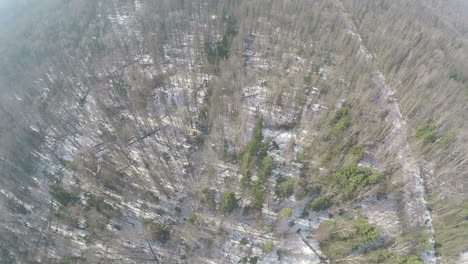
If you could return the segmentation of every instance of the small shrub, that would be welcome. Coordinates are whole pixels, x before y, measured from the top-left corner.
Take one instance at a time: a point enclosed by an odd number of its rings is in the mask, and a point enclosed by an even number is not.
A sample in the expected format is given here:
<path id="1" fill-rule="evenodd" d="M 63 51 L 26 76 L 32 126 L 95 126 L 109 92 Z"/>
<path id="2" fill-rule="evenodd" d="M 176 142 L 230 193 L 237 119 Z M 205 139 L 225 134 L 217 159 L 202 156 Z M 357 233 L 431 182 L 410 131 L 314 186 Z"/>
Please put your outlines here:
<path id="1" fill-rule="evenodd" d="M 259 259 L 259 257 L 257 256 L 253 256 L 255 257 L 251 257 L 249 260 L 249 264 L 257 264 Z"/>
<path id="2" fill-rule="evenodd" d="M 332 129 L 330 133 L 330 134 L 325 137 L 325 141 L 327 141 L 331 139 L 331 137 L 333 137 L 347 129 L 351 125 L 351 121 L 348 117 L 348 111 L 349 111 L 348 107 L 343 107 L 339 109 L 338 109 L 332 118 L 329 123 Z"/>
<path id="3" fill-rule="evenodd" d="M 69 256 L 65 257 L 57 263 L 60 264 L 77 264 L 86 263 L 86 259 L 82 257 L 76 256 Z"/>
<path id="4" fill-rule="evenodd" d="M 158 196 L 156 196 L 153 192 L 149 191 L 145 191 L 145 193 L 143 195 L 144 200 L 151 201 L 149 202 L 155 203 L 159 203 L 160 200 Z"/>
<path id="5" fill-rule="evenodd" d="M 259 210 L 262 209 L 266 194 L 265 188 L 263 187 L 259 181 L 255 181 L 252 186 L 251 190 L 252 198 L 251 208 Z"/>
<path id="6" fill-rule="evenodd" d="M 393 257 L 393 255 L 389 250 L 385 249 L 381 249 L 374 252 L 374 254 L 376 257 L 376 261 L 379 263 L 385 262 L 387 260 Z"/>
<path id="7" fill-rule="evenodd" d="M 108 217 L 116 216 L 119 212 L 119 211 L 106 202 L 101 198 L 99 198 L 94 195 L 90 195 L 88 199 L 87 204 L 89 208 L 94 208 L 99 212 Z"/>
<path id="8" fill-rule="evenodd" d="M 333 127 L 332 131 L 332 135 L 336 135 L 342 132 L 351 126 L 352 122 L 347 118 L 343 118 Z"/>
<path id="9" fill-rule="evenodd" d="M 207 188 L 203 190 L 202 204 L 206 204 L 209 210 L 214 211 L 216 210 L 215 191 Z"/>
<path id="10" fill-rule="evenodd" d="M 359 216 L 358 218 L 353 221 L 354 228 L 355 228 L 357 233 L 362 237 L 361 242 L 357 245 L 356 246 L 366 245 L 372 243 L 379 236 L 381 231 L 377 228 L 370 225 L 367 220 L 366 218 Z"/>
<path id="11" fill-rule="evenodd" d="M 273 248 L 274 245 L 272 241 L 266 241 L 263 245 L 262 249 L 264 253 L 268 253 L 267 254 L 271 252 L 272 252 Z"/>
<path id="12" fill-rule="evenodd" d="M 265 155 L 266 156 L 269 144 L 269 139 L 263 144 L 263 131 L 262 133 L 263 125 L 263 117 L 264 116 L 260 115 L 256 122 L 255 126 L 253 130 L 253 134 L 251 139 L 239 154 L 239 155 L 245 163 L 250 163 L 251 159 L 256 156 L 261 161 Z M 248 153 L 248 155 L 245 154 Z"/>
<path id="13" fill-rule="evenodd" d="M 426 250 L 432 247 L 432 246 L 428 241 L 433 235 L 433 233 L 428 231 L 419 235 L 417 241 L 417 250 L 421 252 Z"/>
<path id="14" fill-rule="evenodd" d="M 450 143 L 455 139 L 455 134 L 451 132 L 447 132 L 440 137 L 437 142 L 437 145 L 442 148 L 449 144 Z"/>
<path id="15" fill-rule="evenodd" d="M 167 162 L 171 161 L 171 157 L 167 152 L 163 152 L 162 155 L 163 160 L 167 163 Z"/>
<path id="16" fill-rule="evenodd" d="M 181 212 L 182 214 L 182 209 L 180 207 L 176 206 L 174 209 L 177 216 L 180 216 Z"/>
<path id="17" fill-rule="evenodd" d="M 248 239 L 244 237 L 244 238 L 241 239 L 240 242 L 241 245 L 246 245 L 248 243 Z"/>
<path id="18" fill-rule="evenodd" d="M 26 214 L 30 213 L 29 212 L 22 204 L 18 202 L 13 199 L 7 199 L 6 202 L 8 208 L 14 212 L 25 215 Z"/>
<path id="19" fill-rule="evenodd" d="M 362 159 L 364 155 L 365 149 L 363 145 L 357 144 L 359 145 L 355 145 L 348 149 L 347 154 L 352 155 L 353 157 L 356 161 L 360 161 Z"/>
<path id="20" fill-rule="evenodd" d="M 273 226 L 267 226 L 265 230 L 267 234 L 268 233 L 272 233 L 274 230 Z"/>
<path id="21" fill-rule="evenodd" d="M 68 191 L 61 186 L 56 184 L 50 186 L 50 193 L 54 200 L 55 200 L 61 204 L 61 205 L 66 207 L 66 206 L 75 204 L 75 203 L 79 202 L 80 198 L 76 195 Z"/>
<path id="22" fill-rule="evenodd" d="M 356 193 L 371 185 L 376 184 L 381 178 L 382 174 L 378 172 L 374 172 L 369 168 L 357 167 L 355 163 L 344 167 L 339 170 L 331 175 L 329 183 L 331 185 L 339 185 L 346 195 L 350 197 L 355 197 Z"/>
<path id="23" fill-rule="evenodd" d="M 343 107 L 339 109 L 338 109 L 331 120 L 330 121 L 330 125 L 335 125 L 345 118 L 348 114 L 349 109 L 347 107 Z"/>
<path id="24" fill-rule="evenodd" d="M 165 243 L 169 241 L 170 237 L 170 230 L 168 226 L 160 223 L 155 222 L 152 220 L 146 218 L 142 220 L 142 224 L 150 233 L 152 241 L 153 240 L 159 241 L 160 242 L 164 244 Z"/>
<path id="25" fill-rule="evenodd" d="M 230 191 L 226 191 L 222 194 L 220 204 L 220 210 L 223 214 L 228 213 L 230 213 L 236 209 L 237 209 L 238 205 L 238 202 L 234 192 Z"/>
<path id="26" fill-rule="evenodd" d="M 15 259 L 12 255 L 7 249 L 3 248 L 0 247 L 0 263 L 3 264 L 11 264 L 16 263 L 15 260 Z"/>
<path id="27" fill-rule="evenodd" d="M 295 183 L 293 179 L 289 177 L 285 177 L 287 178 L 279 178 L 277 181 L 276 186 L 275 193 L 279 198 L 284 199 L 289 197 L 294 193 Z"/>
<path id="28" fill-rule="evenodd" d="M 73 161 L 63 159 L 59 158 L 59 162 L 67 169 L 73 170 L 74 168 Z"/>
<path id="29" fill-rule="evenodd" d="M 429 123 L 424 123 L 416 129 L 416 137 L 417 139 L 425 144 L 429 143 L 433 143 L 436 139 L 436 127 L 433 125 Z"/>
<path id="30" fill-rule="evenodd" d="M 319 211 L 325 209 L 329 207 L 330 203 L 329 199 L 324 197 L 314 199 L 312 202 L 310 202 L 308 206 L 314 211 Z"/>
<path id="31" fill-rule="evenodd" d="M 306 219 L 309 215 L 309 213 L 307 209 L 307 206 L 305 206 L 301 213 L 300 217 L 304 219 Z"/>
<path id="32" fill-rule="evenodd" d="M 356 250 L 369 245 L 375 241 L 379 237 L 380 233 L 379 229 L 370 225 L 365 217 L 361 216 L 358 212 L 349 215 L 331 220 L 327 220 L 322 222 L 317 230 L 317 236 L 321 250 L 325 254 L 330 258 L 332 263 L 337 259 L 346 258 L 346 256 L 352 255 Z M 375 259 L 379 258 L 373 253 L 368 255 L 369 258 Z M 385 255 L 383 251 L 381 255 Z M 382 263 L 381 261 L 376 263 Z"/>
<path id="33" fill-rule="evenodd" d="M 229 152 L 229 146 L 228 141 L 225 137 L 223 140 L 223 144 L 221 150 L 222 155 L 223 153 L 223 158 L 225 159 L 232 158 L 232 157 Z"/>
<path id="34" fill-rule="evenodd" d="M 262 182 L 266 181 L 270 176 L 273 169 L 273 163 L 274 165 L 273 159 L 272 157 L 268 155 L 269 156 L 264 157 L 261 164 L 259 169 L 258 176 L 259 180 Z"/>
<path id="35" fill-rule="evenodd" d="M 288 208 L 284 208 L 286 209 L 281 210 L 279 214 L 281 216 L 284 218 L 290 218 L 292 215 L 292 209 Z"/>
<path id="36" fill-rule="evenodd" d="M 197 135 L 195 138 L 195 142 L 197 146 L 202 146 L 204 144 L 204 140 L 205 140 L 203 135 Z"/>
<path id="37" fill-rule="evenodd" d="M 269 147 L 270 145 L 271 139 L 267 139 L 264 143 L 262 143 L 260 148 L 259 149 L 257 156 L 259 160 L 263 160 L 268 154 Z"/>
<path id="38" fill-rule="evenodd" d="M 401 264 L 423 264 L 423 263 L 418 256 L 409 256 L 407 257 L 401 258 L 398 263 Z"/>
<path id="39" fill-rule="evenodd" d="M 263 115 L 260 115 L 256 122 L 253 132 L 253 134 L 251 142 L 250 147 L 251 154 L 256 155 L 258 155 L 260 149 L 262 145 L 263 137 L 262 128 L 263 130 Z"/>
<path id="40" fill-rule="evenodd" d="M 197 215 L 195 213 L 191 213 L 186 219 L 186 223 L 192 225 L 194 225 L 196 223 L 197 219 Z"/>
<path id="41" fill-rule="evenodd" d="M 461 72 L 455 69 L 451 69 L 449 72 L 449 79 L 452 79 L 458 82 L 463 84 L 468 83 L 468 76 L 465 76 L 464 73 Z"/>
<path id="42" fill-rule="evenodd" d="M 251 159 L 251 155 L 249 151 L 247 151 L 243 153 L 241 161 L 241 172 L 242 176 L 241 181 L 241 186 L 244 188 L 248 187 L 250 185 L 251 181 L 251 179 L 249 173 L 250 163 Z"/>

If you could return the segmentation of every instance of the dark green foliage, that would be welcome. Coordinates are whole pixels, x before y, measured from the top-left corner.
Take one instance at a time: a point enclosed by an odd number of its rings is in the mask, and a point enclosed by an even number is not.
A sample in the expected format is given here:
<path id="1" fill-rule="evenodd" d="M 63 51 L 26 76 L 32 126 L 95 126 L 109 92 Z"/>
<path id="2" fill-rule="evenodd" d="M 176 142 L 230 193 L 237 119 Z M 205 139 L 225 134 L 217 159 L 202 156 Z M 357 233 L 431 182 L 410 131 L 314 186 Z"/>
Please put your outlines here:
<path id="1" fill-rule="evenodd" d="M 273 169 L 274 162 L 272 157 L 268 155 L 269 156 L 264 157 L 260 166 L 258 174 L 259 181 L 264 182 L 269 178 Z"/>
<path id="2" fill-rule="evenodd" d="M 455 134 L 452 132 L 447 132 L 440 137 L 437 142 L 437 145 L 442 148 L 449 144 L 449 143 L 453 142 L 455 138 Z"/>
<path id="3" fill-rule="evenodd" d="M 263 245 L 262 249 L 264 253 L 268 253 L 272 252 L 273 248 L 274 245 L 272 241 L 266 241 Z"/>
<path id="4" fill-rule="evenodd" d="M 204 96 L 202 105 L 200 108 L 198 116 L 199 120 L 197 123 L 197 127 L 198 127 L 202 134 L 203 135 L 198 135 L 197 137 L 201 136 L 203 138 L 195 138 L 195 141 L 197 145 L 201 146 L 204 142 L 203 134 L 207 135 L 209 128 L 209 111 L 211 104 L 211 99 L 214 92 L 215 91 L 216 83 L 215 79 L 213 78 L 206 82 L 207 87 L 205 96 Z"/>
<path id="5" fill-rule="evenodd" d="M 328 198 L 324 197 L 314 199 L 312 202 L 310 202 L 308 206 L 314 211 L 319 211 L 328 208 L 330 205 L 330 201 Z"/>
<path id="6" fill-rule="evenodd" d="M 251 177 L 247 174 L 248 175 L 243 175 L 241 178 L 240 183 L 241 181 L 241 186 L 242 188 L 246 188 L 250 186 L 251 182 Z"/>
<path id="7" fill-rule="evenodd" d="M 207 57 L 208 62 L 212 64 L 216 64 L 217 63 L 219 59 L 216 53 L 216 49 L 212 47 L 212 44 L 208 41 L 206 41 L 204 45 L 204 50 L 205 54 Z"/>
<path id="8" fill-rule="evenodd" d="M 69 256 L 65 257 L 57 263 L 62 264 L 81 264 L 86 263 L 86 259 L 82 257 L 76 256 Z"/>
<path id="9" fill-rule="evenodd" d="M 332 130 L 332 135 L 336 135 L 342 132 L 347 129 L 347 128 L 351 126 L 351 121 L 347 118 L 346 117 L 338 121 L 335 125 Z"/>
<path id="10" fill-rule="evenodd" d="M 409 256 L 407 257 L 401 258 L 398 263 L 399 264 L 423 264 L 423 263 L 420 259 L 420 257 L 416 256 Z"/>
<path id="11" fill-rule="evenodd" d="M 436 126 L 428 122 L 426 122 L 417 127 L 415 136 L 417 140 L 424 144 L 424 145 L 428 145 L 434 143 L 438 147 L 443 148 L 447 145 L 454 141 L 455 137 L 455 133 L 451 132 L 447 132 L 443 134 L 439 133 L 438 134 L 437 128 Z"/>
<path id="12" fill-rule="evenodd" d="M 294 193 L 295 183 L 293 179 L 289 177 L 280 177 L 282 178 L 278 178 L 276 184 L 275 193 L 278 198 L 284 199 L 289 197 Z"/>
<path id="13" fill-rule="evenodd" d="M 252 209 L 254 209 L 258 210 L 262 209 L 266 194 L 265 188 L 263 187 L 261 182 L 259 181 L 255 181 L 252 185 L 251 191 L 252 197 L 252 201 L 250 205 Z"/>
<path id="14" fill-rule="evenodd" d="M 307 209 L 307 207 L 306 205 L 303 209 L 303 211 L 301 213 L 300 217 L 304 219 L 306 219 L 309 215 L 309 213 Z"/>
<path id="15" fill-rule="evenodd" d="M 150 202 L 155 203 L 159 203 L 160 200 L 158 196 L 156 196 L 153 192 L 149 191 L 145 191 L 143 195 L 144 200 Z"/>
<path id="16" fill-rule="evenodd" d="M 259 259 L 259 257 L 257 256 L 253 256 L 255 257 L 243 257 L 241 261 L 243 262 L 241 263 L 256 264 L 257 264 Z"/>
<path id="17" fill-rule="evenodd" d="M 14 212 L 25 215 L 26 214 L 30 213 L 29 212 L 23 205 L 13 199 L 9 199 L 9 197 L 6 201 L 7 207 Z"/>
<path id="18" fill-rule="evenodd" d="M 195 142 L 197 146 L 202 146 L 204 142 L 204 140 L 205 140 L 203 135 L 197 135 L 195 138 Z"/>
<path id="19" fill-rule="evenodd" d="M 341 190 L 345 192 L 346 196 L 353 197 L 357 194 L 356 193 L 371 185 L 375 184 L 379 181 L 381 177 L 381 173 L 377 172 L 372 172 L 371 168 L 363 167 L 358 167 L 355 163 L 344 167 L 339 170 L 330 176 L 329 184 L 333 186 L 339 186 Z"/>
<path id="20" fill-rule="evenodd" d="M 354 145 L 348 149 L 347 154 L 352 156 L 354 161 L 358 162 L 359 161 L 363 158 L 365 150 L 364 146 L 359 144 L 355 145 Z"/>
<path id="21" fill-rule="evenodd" d="M 125 175 L 122 171 L 118 171 L 116 167 L 111 165 L 112 164 L 105 164 L 100 171 L 99 176 L 100 179 L 105 187 L 118 193 L 122 193 L 125 189 L 125 183 L 123 179 L 124 179 Z"/>
<path id="22" fill-rule="evenodd" d="M 66 190 L 61 186 L 56 184 L 50 186 L 50 193 L 53 198 L 63 206 L 65 206 L 72 205 L 80 201 L 80 197 Z"/>
<path id="23" fill-rule="evenodd" d="M 327 141 L 334 137 L 348 128 L 352 124 L 350 119 L 348 117 L 348 111 L 349 111 L 348 107 L 343 107 L 337 110 L 337 111 L 329 122 L 330 126 L 331 126 L 331 130 L 329 135 L 325 137 L 325 141 Z"/>
<path id="24" fill-rule="evenodd" d="M 433 143 L 436 139 L 436 127 L 433 125 L 429 123 L 424 123 L 416 129 L 416 138 L 420 141 L 426 144 L 427 143 Z"/>
<path id="25" fill-rule="evenodd" d="M 269 147 L 271 140 L 272 139 L 267 139 L 261 146 L 258 152 L 257 156 L 259 160 L 263 160 L 268 154 Z"/>
<path id="26" fill-rule="evenodd" d="M 377 228 L 374 227 L 369 224 L 366 218 L 359 216 L 353 222 L 354 227 L 358 235 L 362 238 L 360 243 L 355 246 L 363 246 L 372 243 L 379 236 L 381 231 Z"/>
<path id="27" fill-rule="evenodd" d="M 62 166 L 68 169 L 72 169 L 74 168 L 73 163 L 72 161 L 63 159 L 62 158 L 58 158 L 59 162 L 63 165 Z"/>
<path id="28" fill-rule="evenodd" d="M 392 258 L 393 256 L 393 255 L 389 250 L 385 249 L 380 249 L 382 250 L 376 250 L 374 253 L 376 260 L 377 263 L 382 263 Z"/>
<path id="29" fill-rule="evenodd" d="M 160 242 L 164 244 L 170 240 L 170 228 L 166 225 L 159 223 L 153 221 L 153 220 L 146 218 L 142 220 L 142 224 L 150 233 L 152 240 L 155 240 Z"/>
<path id="30" fill-rule="evenodd" d="M 186 223 L 192 225 L 194 225 L 196 222 L 198 217 L 197 216 L 195 213 L 191 213 L 186 219 Z"/>
<path id="31" fill-rule="evenodd" d="M 209 41 L 205 42 L 204 50 L 207 57 L 208 62 L 212 64 L 218 64 L 220 60 L 226 59 L 230 55 L 230 51 L 232 40 L 237 33 L 237 31 L 235 27 L 236 21 L 235 17 L 232 15 L 226 15 L 225 18 L 226 26 L 226 30 L 224 31 L 222 39 L 213 44 Z"/>
<path id="32" fill-rule="evenodd" d="M 250 144 L 249 149 L 250 147 L 250 153 L 257 156 L 259 152 L 262 145 L 263 137 L 262 128 L 263 130 L 263 115 L 260 115 L 256 122 L 253 132 L 253 135 L 251 140 L 249 144 Z"/>
<path id="33" fill-rule="evenodd" d="M 44 135 L 30 128 L 25 128 L 19 132 L 15 131 L 13 137 L 21 137 L 20 143 L 15 140 L 11 142 L 14 146 L 11 146 L 10 160 L 15 166 L 11 170 L 12 175 L 15 175 L 16 178 L 21 175 L 29 175 L 33 173 L 34 167 L 34 162 L 36 158 L 33 150 L 38 148 L 44 139 Z M 21 178 L 21 180 L 25 180 L 29 181 L 31 178 Z M 6 134 L 6 131 L 1 131 L 0 135 Z M 12 119 L 7 122 L 16 122 Z M 6 173 L 5 168 L 3 168 L 5 174 Z"/>
<path id="34" fill-rule="evenodd" d="M 214 211 L 216 210 L 215 191 L 211 189 L 205 189 L 204 188 L 202 196 L 203 195 L 202 199 L 202 204 L 205 204 L 209 210 Z"/>
<path id="35" fill-rule="evenodd" d="M 241 172 L 242 176 L 241 181 L 241 186 L 244 188 L 249 186 L 251 182 L 251 180 L 249 172 L 251 156 L 250 151 L 246 151 L 242 156 L 241 165 Z"/>
<path id="36" fill-rule="evenodd" d="M 433 233 L 428 231 L 419 235 L 416 242 L 417 242 L 416 250 L 419 252 L 422 252 L 432 247 L 432 244 L 427 242 L 431 237 L 432 239 Z"/>
<path id="37" fill-rule="evenodd" d="M 260 210 L 263 206 L 266 194 L 265 188 L 262 184 L 269 178 L 272 172 L 274 163 L 273 158 L 268 155 L 268 151 L 270 140 L 266 140 L 263 144 L 263 135 L 262 131 L 263 125 L 263 116 L 259 116 L 254 127 L 252 138 L 244 148 L 242 151 L 241 168 L 242 177 L 241 180 L 241 184 L 242 188 L 246 188 L 252 185 L 251 188 L 252 201 L 249 208 L 252 209 Z M 249 170 L 254 161 L 261 161 L 258 168 L 257 180 L 252 184 L 250 174 Z M 245 210 L 247 213 L 249 210 Z"/>
<path id="38" fill-rule="evenodd" d="M 240 242 L 241 245 L 246 245 L 248 243 L 248 239 L 244 237 L 244 238 L 241 239 Z"/>
<path id="39" fill-rule="evenodd" d="M 0 264 L 11 264 L 15 263 L 15 259 L 14 258 L 7 249 L 3 248 L 0 248 Z"/>
<path id="40" fill-rule="evenodd" d="M 237 209 L 238 205 L 238 202 L 234 192 L 230 191 L 224 191 L 221 197 L 220 206 L 220 211 L 225 214 L 228 213 L 230 213 L 236 209 Z"/>
<path id="41" fill-rule="evenodd" d="M 227 159 L 228 158 L 232 158 L 232 155 L 230 155 L 229 150 L 228 140 L 225 137 L 223 140 L 222 150 L 223 158 Z"/>
<path id="42" fill-rule="evenodd" d="M 436 205 L 436 210 L 440 210 L 441 218 L 434 224 L 437 231 L 435 235 L 436 245 L 436 252 L 444 256 L 448 256 L 457 258 L 460 252 L 463 252 L 467 250 L 466 238 L 468 237 L 468 199 L 466 199 L 449 207 L 439 204 Z"/>
<path id="43" fill-rule="evenodd" d="M 122 77 L 118 77 L 117 79 L 112 80 L 113 88 L 117 96 L 124 99 L 125 98 L 128 96 L 128 92 L 131 88 L 131 87 Z"/>
<path id="44" fill-rule="evenodd" d="M 72 208 L 70 207 L 60 206 L 54 213 L 53 211 L 53 216 L 60 220 L 63 223 L 71 227 L 78 227 L 78 218 L 74 215 L 70 209 Z"/>
<path id="45" fill-rule="evenodd" d="M 380 233 L 379 229 L 370 225 L 366 219 L 358 213 L 354 213 L 344 217 L 322 222 L 317 230 L 317 235 L 322 252 L 328 256 L 332 261 L 352 254 L 356 250 L 369 245 L 375 241 L 379 237 Z M 363 263 L 369 263 L 364 261 Z"/>
<path id="46" fill-rule="evenodd" d="M 335 113 L 333 117 L 330 121 L 330 125 L 333 126 L 337 124 L 342 120 L 346 118 L 347 118 L 348 113 L 349 109 L 347 107 L 343 107 L 339 109 L 338 109 L 336 113 Z"/>
<path id="47" fill-rule="evenodd" d="M 171 156 L 166 152 L 163 152 L 162 155 L 163 160 L 167 163 L 168 162 L 171 160 Z"/>
<path id="48" fill-rule="evenodd" d="M 205 105 L 200 108 L 199 117 L 202 120 L 204 120 L 208 118 L 208 109 L 207 105 Z"/>
<path id="49" fill-rule="evenodd" d="M 462 84 L 468 83 L 468 76 L 465 76 L 462 72 L 458 71 L 455 69 L 451 69 L 449 73 L 449 79 L 452 79 Z"/>
<path id="50" fill-rule="evenodd" d="M 180 215 L 182 211 L 182 209 L 181 208 L 176 206 L 174 209 L 176 213 L 176 215 L 180 216 Z"/>
<path id="51" fill-rule="evenodd" d="M 99 197 L 99 198 L 94 195 L 90 195 L 87 202 L 88 207 L 96 209 L 97 211 L 108 217 L 114 217 L 118 215 L 119 214 L 119 210 L 114 208 L 111 204 L 106 203 L 103 199 Z"/>
<path id="52" fill-rule="evenodd" d="M 249 264 L 257 264 L 259 259 L 259 257 L 257 256 L 253 256 L 255 257 L 251 257 L 249 260 Z"/>
<path id="53" fill-rule="evenodd" d="M 255 157 L 259 160 L 265 160 L 263 171 L 260 167 L 259 177 L 261 177 L 263 182 L 266 178 L 264 177 L 268 177 L 271 172 L 272 168 L 272 161 L 271 157 L 266 160 L 269 143 L 269 139 L 264 143 L 262 143 L 263 139 L 263 135 L 262 131 L 263 125 L 263 116 L 261 115 L 257 120 L 254 128 L 252 138 L 240 153 L 241 161 L 241 172 L 242 176 L 241 181 L 241 185 L 244 189 L 249 186 L 251 182 L 251 178 L 249 172 L 250 168 Z"/>

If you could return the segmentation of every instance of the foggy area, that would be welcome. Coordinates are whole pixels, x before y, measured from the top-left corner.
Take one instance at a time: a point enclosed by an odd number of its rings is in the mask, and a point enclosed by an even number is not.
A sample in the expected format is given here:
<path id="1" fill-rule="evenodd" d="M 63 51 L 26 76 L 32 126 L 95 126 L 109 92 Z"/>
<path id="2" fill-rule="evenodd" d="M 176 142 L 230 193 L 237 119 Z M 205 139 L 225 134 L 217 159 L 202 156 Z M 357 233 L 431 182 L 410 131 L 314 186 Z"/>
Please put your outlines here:
<path id="1" fill-rule="evenodd" d="M 249 263 L 326 263 L 449 264 L 468 263 L 468 2 L 464 0 L 157 0 L 0 0 L 0 229 L 0 264 L 29 263 L 83 264 L 88 263 Z"/>

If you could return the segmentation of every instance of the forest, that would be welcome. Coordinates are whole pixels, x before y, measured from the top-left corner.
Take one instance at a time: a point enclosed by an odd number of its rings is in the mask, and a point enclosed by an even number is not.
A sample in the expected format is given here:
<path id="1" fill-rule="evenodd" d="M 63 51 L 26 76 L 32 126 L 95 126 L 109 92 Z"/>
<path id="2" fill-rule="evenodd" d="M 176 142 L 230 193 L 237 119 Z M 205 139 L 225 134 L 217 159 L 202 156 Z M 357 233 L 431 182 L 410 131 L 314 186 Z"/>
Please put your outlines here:
<path id="1" fill-rule="evenodd" d="M 92 1 L 72 0 L 0 0 L 0 135 L 0 264 L 31 263 L 85 264 L 90 263 L 365 263 L 431 264 L 468 262 L 468 18 L 468 2 L 461 0 L 103 0 Z"/>

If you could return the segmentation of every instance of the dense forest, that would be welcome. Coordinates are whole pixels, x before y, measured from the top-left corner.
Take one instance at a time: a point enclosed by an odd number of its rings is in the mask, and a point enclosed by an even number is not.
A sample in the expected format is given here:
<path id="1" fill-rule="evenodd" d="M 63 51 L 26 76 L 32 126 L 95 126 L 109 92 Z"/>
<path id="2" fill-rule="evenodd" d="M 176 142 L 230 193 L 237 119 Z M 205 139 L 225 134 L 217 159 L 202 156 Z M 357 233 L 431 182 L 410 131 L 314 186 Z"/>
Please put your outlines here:
<path id="1" fill-rule="evenodd" d="M 0 3 L 0 136 L 0 264 L 21 263 L 393 263 L 403 264 L 468 263 L 468 15 L 468 2 L 461 0 L 104 0 L 6 0 Z"/>

